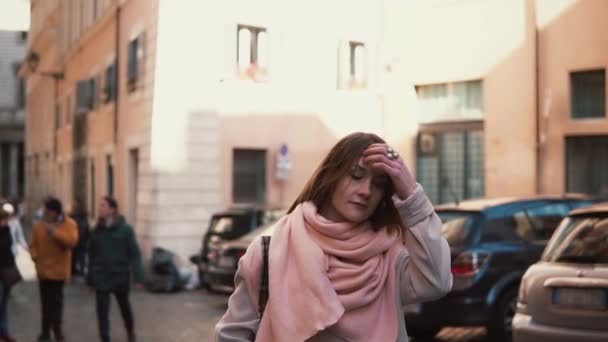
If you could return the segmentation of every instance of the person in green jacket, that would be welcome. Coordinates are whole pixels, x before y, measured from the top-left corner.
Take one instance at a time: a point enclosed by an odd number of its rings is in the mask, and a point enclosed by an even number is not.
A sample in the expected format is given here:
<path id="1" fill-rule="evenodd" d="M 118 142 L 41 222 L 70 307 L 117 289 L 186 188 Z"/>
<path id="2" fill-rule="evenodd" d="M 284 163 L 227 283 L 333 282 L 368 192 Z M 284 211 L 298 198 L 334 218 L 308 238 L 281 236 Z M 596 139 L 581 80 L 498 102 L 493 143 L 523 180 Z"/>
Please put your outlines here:
<path id="1" fill-rule="evenodd" d="M 98 211 L 99 219 L 91 235 L 89 243 L 89 271 L 87 277 L 87 283 L 96 294 L 96 307 L 100 337 L 102 342 L 110 342 L 109 310 L 110 306 L 110 295 L 114 294 L 117 300 L 127 333 L 129 342 L 135 342 L 134 319 L 129 297 L 129 293 L 131 282 L 131 275 L 133 275 L 136 287 L 141 289 L 143 281 L 143 271 L 140 253 L 133 229 L 118 212 L 118 205 L 116 200 L 109 196 L 104 196 L 100 202 Z"/>

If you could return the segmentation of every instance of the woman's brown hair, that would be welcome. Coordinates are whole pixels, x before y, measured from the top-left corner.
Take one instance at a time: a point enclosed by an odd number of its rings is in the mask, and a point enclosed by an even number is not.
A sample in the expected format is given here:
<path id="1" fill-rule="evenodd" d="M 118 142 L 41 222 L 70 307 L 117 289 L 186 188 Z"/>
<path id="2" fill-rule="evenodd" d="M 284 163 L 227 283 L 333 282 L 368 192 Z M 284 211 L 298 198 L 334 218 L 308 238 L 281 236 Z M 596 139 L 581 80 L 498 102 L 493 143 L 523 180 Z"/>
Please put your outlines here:
<path id="1" fill-rule="evenodd" d="M 341 139 L 330 151 L 313 174 L 302 191 L 290 207 L 287 213 L 291 213 L 301 202 L 312 201 L 316 206 L 320 210 L 330 204 L 332 195 L 336 188 L 339 181 L 350 172 L 351 168 L 356 164 L 361 157 L 364 150 L 372 144 L 383 144 L 386 142 L 376 134 L 357 132 L 349 135 Z M 402 226 L 400 218 L 391 198 L 394 193 L 392 182 L 388 181 L 385 189 L 383 198 L 370 219 L 375 230 L 387 225 L 388 229 L 400 229 L 395 225 Z"/>

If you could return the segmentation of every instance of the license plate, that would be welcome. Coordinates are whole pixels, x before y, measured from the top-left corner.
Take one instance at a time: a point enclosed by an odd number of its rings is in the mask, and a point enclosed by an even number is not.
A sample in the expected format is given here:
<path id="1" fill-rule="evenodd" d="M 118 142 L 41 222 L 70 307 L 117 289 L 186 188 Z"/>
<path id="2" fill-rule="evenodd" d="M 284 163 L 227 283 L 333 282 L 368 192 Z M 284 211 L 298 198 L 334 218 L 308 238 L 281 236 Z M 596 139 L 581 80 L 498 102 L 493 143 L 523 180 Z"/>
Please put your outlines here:
<path id="1" fill-rule="evenodd" d="M 553 304 L 556 305 L 575 308 L 597 310 L 603 310 L 608 308 L 608 297 L 606 293 L 607 291 L 603 289 L 594 289 L 586 288 L 582 289 L 574 288 L 557 288 L 553 290 Z"/>
<path id="2" fill-rule="evenodd" d="M 405 305 L 403 308 L 405 314 L 418 314 L 421 312 L 419 304 L 408 304 L 410 305 Z"/>
<path id="3" fill-rule="evenodd" d="M 218 266 L 224 268 L 233 268 L 235 265 L 235 258 L 230 256 L 221 256 L 218 261 Z"/>

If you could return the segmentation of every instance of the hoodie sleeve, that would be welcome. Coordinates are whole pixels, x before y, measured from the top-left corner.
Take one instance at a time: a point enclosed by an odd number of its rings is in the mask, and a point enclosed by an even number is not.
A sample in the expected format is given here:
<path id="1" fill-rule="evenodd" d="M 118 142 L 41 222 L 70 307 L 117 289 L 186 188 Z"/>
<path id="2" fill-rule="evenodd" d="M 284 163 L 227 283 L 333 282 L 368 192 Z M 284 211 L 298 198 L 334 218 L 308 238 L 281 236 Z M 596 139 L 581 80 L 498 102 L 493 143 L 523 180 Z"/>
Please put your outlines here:
<path id="1" fill-rule="evenodd" d="M 54 231 L 53 237 L 62 245 L 67 248 L 72 248 L 76 247 L 78 240 L 78 231 L 75 223 L 71 218 L 66 218 L 64 222 Z"/>
<path id="2" fill-rule="evenodd" d="M 247 249 L 245 256 L 240 259 L 234 281 L 235 283 L 235 289 L 228 301 L 228 309 L 215 328 L 215 342 L 243 342 L 254 341 L 259 326 L 260 320 L 256 303 L 258 299 L 259 288 L 254 285 L 260 283 L 261 275 L 262 251 L 260 238 L 256 238 Z"/>
<path id="3" fill-rule="evenodd" d="M 130 263 L 133 271 L 133 275 L 135 282 L 140 284 L 144 282 L 143 275 L 143 269 L 140 250 L 136 240 L 133 228 L 129 225 L 127 231 L 127 238 L 129 250 Z"/>
<path id="4" fill-rule="evenodd" d="M 400 291 L 403 304 L 408 304 L 436 299 L 446 294 L 451 290 L 453 280 L 450 268 L 451 264 L 450 248 L 447 242 L 441 235 L 442 223 L 435 211 L 419 183 L 414 193 L 404 201 L 394 199 L 395 205 L 406 228 L 405 237 L 406 257 L 401 269 L 401 277 Z"/>

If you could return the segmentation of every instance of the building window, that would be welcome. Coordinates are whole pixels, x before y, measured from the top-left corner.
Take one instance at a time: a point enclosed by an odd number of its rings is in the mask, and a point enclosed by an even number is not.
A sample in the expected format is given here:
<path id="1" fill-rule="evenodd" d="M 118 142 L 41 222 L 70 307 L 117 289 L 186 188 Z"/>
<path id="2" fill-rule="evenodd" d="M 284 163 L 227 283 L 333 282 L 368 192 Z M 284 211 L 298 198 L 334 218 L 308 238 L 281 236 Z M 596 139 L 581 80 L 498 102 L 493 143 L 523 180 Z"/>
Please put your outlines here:
<path id="1" fill-rule="evenodd" d="M 605 196 L 608 192 L 608 136 L 579 136 L 575 137 L 566 137 L 566 188 L 568 192 L 572 192 L 585 193 Z"/>
<path id="2" fill-rule="evenodd" d="M 600 118 L 605 116 L 605 69 L 595 70 L 570 73 L 571 96 L 571 117 L 575 119 L 586 118 Z"/>
<path id="3" fill-rule="evenodd" d="M 131 41 L 128 46 L 128 55 L 127 78 L 127 87 L 130 93 L 135 90 L 143 84 L 144 58 L 144 32 L 136 38 Z"/>
<path id="4" fill-rule="evenodd" d="M 233 152 L 233 202 L 238 203 L 265 203 L 266 193 L 266 150 L 240 149 L 235 149 Z"/>
<path id="5" fill-rule="evenodd" d="M 483 120 L 483 88 L 481 80 L 468 81 L 417 86 L 416 89 L 419 108 L 419 116 L 418 121 L 421 123 L 427 123 L 480 120 Z"/>
<path id="6" fill-rule="evenodd" d="M 105 70 L 105 74 L 104 81 L 105 79 L 102 95 L 102 99 L 103 103 L 108 103 L 114 100 L 116 95 L 116 63 L 109 65 Z"/>
<path id="7" fill-rule="evenodd" d="M 268 34 L 265 28 L 243 25 L 237 25 L 237 62 L 239 77 L 242 78 L 257 80 L 264 80 L 268 74 Z"/>
<path id="8" fill-rule="evenodd" d="M 112 158 L 109 154 L 106 158 L 106 194 L 110 196 L 113 196 L 114 192 L 114 167 L 112 162 Z"/>
<path id="9" fill-rule="evenodd" d="M 83 114 L 95 109 L 97 105 L 98 83 L 96 76 L 91 78 L 77 82 L 77 114 Z"/>
<path id="10" fill-rule="evenodd" d="M 361 89 L 367 87 L 368 75 L 367 61 L 368 55 L 366 46 L 363 42 L 349 41 L 340 44 L 338 51 L 338 89 Z"/>
<path id="11" fill-rule="evenodd" d="M 98 1 L 96 0 L 92 0 L 92 1 L 93 21 L 95 21 L 98 15 Z"/>
<path id="12" fill-rule="evenodd" d="M 450 131 L 448 125 L 428 126 L 419 133 L 417 144 L 417 158 L 416 163 L 417 173 L 420 177 L 420 182 L 424 187 L 429 199 L 435 204 L 456 201 L 484 196 L 484 169 L 483 134 L 481 123 L 468 123 L 466 126 Z"/>

